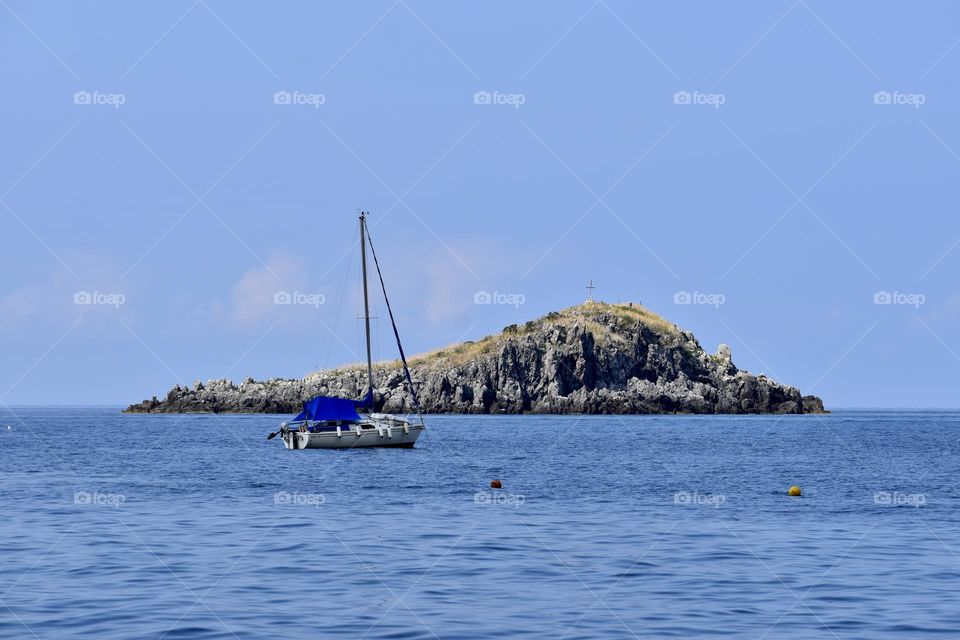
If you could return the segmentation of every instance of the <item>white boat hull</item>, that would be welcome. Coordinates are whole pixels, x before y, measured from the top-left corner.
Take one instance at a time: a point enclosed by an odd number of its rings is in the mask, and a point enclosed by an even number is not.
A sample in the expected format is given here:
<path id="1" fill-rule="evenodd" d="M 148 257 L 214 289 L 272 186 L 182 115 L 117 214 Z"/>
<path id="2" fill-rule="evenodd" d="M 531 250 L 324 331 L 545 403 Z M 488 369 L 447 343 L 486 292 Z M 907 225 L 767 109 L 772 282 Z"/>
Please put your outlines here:
<path id="1" fill-rule="evenodd" d="M 339 433 L 334 430 L 314 432 L 291 430 L 281 435 L 286 449 L 346 449 L 358 447 L 395 447 L 412 448 L 424 428 L 422 424 L 391 425 L 372 422 L 364 422 L 342 426 Z"/>

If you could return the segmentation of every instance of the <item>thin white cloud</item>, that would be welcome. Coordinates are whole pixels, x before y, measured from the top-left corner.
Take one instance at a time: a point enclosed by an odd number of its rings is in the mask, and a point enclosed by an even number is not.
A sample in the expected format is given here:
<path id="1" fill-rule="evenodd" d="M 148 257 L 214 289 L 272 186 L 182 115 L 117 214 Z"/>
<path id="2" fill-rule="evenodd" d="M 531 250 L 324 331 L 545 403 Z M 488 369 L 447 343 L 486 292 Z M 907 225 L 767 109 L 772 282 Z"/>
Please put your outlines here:
<path id="1" fill-rule="evenodd" d="M 120 311 L 129 312 L 128 302 L 136 297 L 129 285 L 121 287 L 116 284 L 115 267 L 97 256 L 71 256 L 71 263 L 78 265 L 80 281 L 61 269 L 54 269 L 47 273 L 36 273 L 33 281 L 17 283 L 10 288 L 0 288 L 0 329 L 21 328 L 25 326 L 60 325 L 74 321 L 81 317 L 95 316 L 106 318 Z"/>
<path id="2" fill-rule="evenodd" d="M 266 266 L 247 270 L 232 287 L 229 308 L 227 312 L 228 321 L 232 326 L 242 329 L 256 327 L 284 307 L 285 296 L 308 292 L 305 264 L 301 258 L 287 254 L 275 254 L 267 262 Z"/>

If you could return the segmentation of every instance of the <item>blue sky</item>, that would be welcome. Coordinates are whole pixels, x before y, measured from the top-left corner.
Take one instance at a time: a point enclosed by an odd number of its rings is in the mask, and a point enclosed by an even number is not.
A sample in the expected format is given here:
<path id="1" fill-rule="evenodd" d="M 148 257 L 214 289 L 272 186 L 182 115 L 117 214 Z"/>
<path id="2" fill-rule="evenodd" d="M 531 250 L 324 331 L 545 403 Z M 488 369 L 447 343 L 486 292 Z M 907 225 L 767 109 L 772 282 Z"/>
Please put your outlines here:
<path id="1" fill-rule="evenodd" d="M 638 301 L 695 333 L 708 351 L 729 342 L 737 364 L 822 396 L 828 406 L 959 407 L 955 372 L 960 364 L 960 216 L 956 216 L 960 144 L 957 120 L 960 10 L 955 3 L 776 1 L 738 3 L 536 2 L 453 3 L 416 1 L 238 3 L 210 0 L 153 3 L 1 1 L 2 154 L 0 158 L 0 350 L 0 401 L 7 404 L 127 404 L 196 379 L 290 376 L 358 360 L 356 209 L 370 210 L 370 224 L 407 350 L 414 353 L 470 338 L 583 301 L 590 278 L 600 299 Z M 375 327 L 377 356 L 395 357 L 381 302 Z M 504 304 L 475 304 L 475 294 L 485 291 Z M 297 293 L 294 304 L 274 304 L 279 292 Z"/>

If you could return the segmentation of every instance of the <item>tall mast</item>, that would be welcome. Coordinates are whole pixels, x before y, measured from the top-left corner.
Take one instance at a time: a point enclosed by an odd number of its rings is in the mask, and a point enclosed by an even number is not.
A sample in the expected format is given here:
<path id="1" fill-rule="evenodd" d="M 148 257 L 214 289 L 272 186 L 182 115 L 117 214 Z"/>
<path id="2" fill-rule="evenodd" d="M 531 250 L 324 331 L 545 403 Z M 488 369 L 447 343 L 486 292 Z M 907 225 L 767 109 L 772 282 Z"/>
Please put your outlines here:
<path id="1" fill-rule="evenodd" d="M 366 346 L 368 377 L 368 391 L 372 396 L 373 384 L 372 357 L 371 353 L 370 322 L 368 293 L 367 276 L 365 225 L 366 212 L 361 211 L 359 215 L 362 271 L 365 327 Z"/>

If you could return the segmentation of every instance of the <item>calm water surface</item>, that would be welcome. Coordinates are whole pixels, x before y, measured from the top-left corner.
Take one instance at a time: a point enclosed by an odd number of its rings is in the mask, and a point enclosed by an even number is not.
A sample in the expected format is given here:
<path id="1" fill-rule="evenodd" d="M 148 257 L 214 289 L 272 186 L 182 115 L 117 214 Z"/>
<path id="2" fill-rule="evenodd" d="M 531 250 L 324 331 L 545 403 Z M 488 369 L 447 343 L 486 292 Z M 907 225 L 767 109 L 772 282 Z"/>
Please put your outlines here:
<path id="1" fill-rule="evenodd" d="M 838 412 L 828 416 L 756 417 L 433 417 L 416 450 L 289 451 L 264 437 L 277 426 L 280 416 L 125 416 L 116 409 L 17 408 L 0 416 L 0 637 L 5 638 L 566 638 L 676 637 L 829 638 L 960 637 L 960 412 Z M 803 486 L 802 499 L 784 495 L 791 483 Z M 503 479 L 503 491 L 488 490 L 492 478 Z"/>

